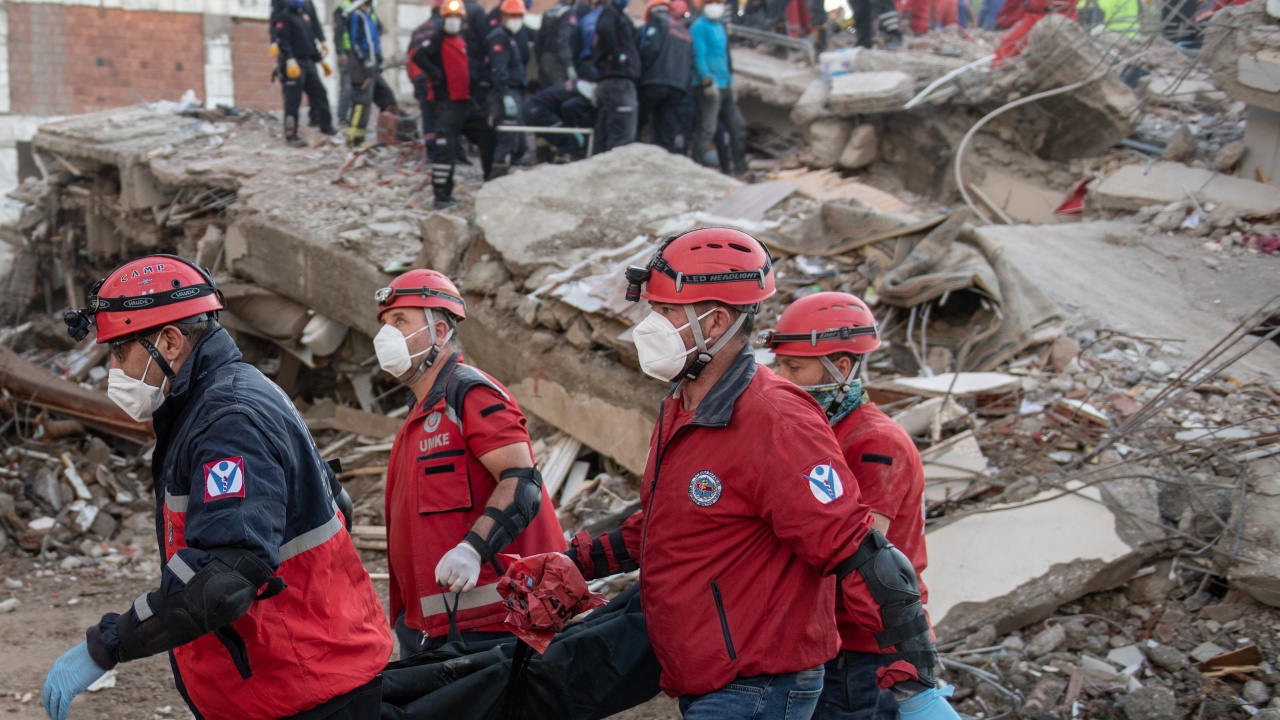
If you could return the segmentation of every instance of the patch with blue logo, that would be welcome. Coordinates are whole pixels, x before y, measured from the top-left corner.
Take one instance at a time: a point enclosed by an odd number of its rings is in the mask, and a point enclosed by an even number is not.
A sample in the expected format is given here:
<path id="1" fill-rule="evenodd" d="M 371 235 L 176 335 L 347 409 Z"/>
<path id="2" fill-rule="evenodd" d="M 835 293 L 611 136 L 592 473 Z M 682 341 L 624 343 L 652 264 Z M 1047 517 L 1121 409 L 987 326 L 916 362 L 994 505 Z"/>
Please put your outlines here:
<path id="1" fill-rule="evenodd" d="M 206 494 L 205 502 L 234 497 L 245 498 L 245 478 L 243 458 L 238 456 L 203 464 Z"/>
<path id="2" fill-rule="evenodd" d="M 690 482 L 688 492 L 690 499 L 697 505 L 701 507 L 709 507 L 714 504 L 720 499 L 722 492 L 722 484 L 719 478 L 709 470 L 704 470 L 696 473 Z"/>
<path id="3" fill-rule="evenodd" d="M 805 474 L 810 489 L 815 498 L 823 504 L 827 504 L 841 497 L 844 493 L 842 481 L 834 467 L 832 459 L 827 460 L 815 466 Z"/>

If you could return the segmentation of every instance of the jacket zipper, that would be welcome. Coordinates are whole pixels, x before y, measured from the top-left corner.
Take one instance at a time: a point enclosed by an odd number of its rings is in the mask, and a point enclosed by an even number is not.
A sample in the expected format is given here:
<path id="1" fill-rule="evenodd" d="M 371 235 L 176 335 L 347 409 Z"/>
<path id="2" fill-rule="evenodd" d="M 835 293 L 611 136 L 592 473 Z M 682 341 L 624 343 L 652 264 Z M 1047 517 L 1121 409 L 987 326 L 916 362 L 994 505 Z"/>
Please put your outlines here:
<path id="1" fill-rule="evenodd" d="M 724 640 L 728 655 L 730 660 L 736 660 L 736 654 L 726 615 L 724 608 L 722 597 L 717 581 L 712 580 L 711 585 L 712 592 L 722 630 Z"/>

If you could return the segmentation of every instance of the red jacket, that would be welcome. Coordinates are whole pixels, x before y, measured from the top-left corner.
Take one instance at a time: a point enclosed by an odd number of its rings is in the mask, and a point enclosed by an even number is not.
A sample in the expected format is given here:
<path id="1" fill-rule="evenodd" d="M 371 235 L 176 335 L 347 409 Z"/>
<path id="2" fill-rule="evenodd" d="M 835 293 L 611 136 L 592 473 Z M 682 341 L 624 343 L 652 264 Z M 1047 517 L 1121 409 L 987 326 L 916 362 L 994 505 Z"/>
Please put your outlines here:
<path id="1" fill-rule="evenodd" d="M 905 430 L 871 403 L 865 403 L 833 428 L 847 464 L 854 473 L 862 500 L 872 511 L 891 519 L 887 539 L 911 561 L 918 579 L 927 565 L 924 514 L 924 474 L 921 457 L 910 436 Z M 846 609 L 842 599 L 835 605 L 842 650 L 869 653 L 881 652 L 872 634 L 860 627 Z M 922 603 L 927 601 L 927 590 L 921 578 L 920 585 Z"/>
<path id="2" fill-rule="evenodd" d="M 665 398 L 653 437 L 641 491 L 642 509 L 623 526 L 623 539 L 631 557 L 640 559 L 642 599 L 649 635 L 663 670 L 661 686 L 669 695 L 704 694 L 723 688 L 738 677 L 795 672 L 816 667 L 836 656 L 838 645 L 834 611 L 836 584 L 832 574 L 839 563 L 851 557 L 872 526 L 870 512 L 860 501 L 857 486 L 825 419 L 815 402 L 802 390 L 757 364 L 747 348 L 691 414 L 683 411 L 678 396 Z M 845 578 L 840 591 L 851 598 L 852 618 L 875 633 L 883 629 L 879 610 L 856 571 Z"/>
<path id="3" fill-rule="evenodd" d="M 461 362 L 456 354 L 447 360 L 425 401 L 415 407 L 400 430 L 391 451 L 385 498 L 390 584 L 391 623 L 404 612 L 406 625 L 434 637 L 447 634 L 449 626 L 444 597 L 435 577 L 435 567 L 446 552 L 456 547 L 482 513 L 498 483 L 478 458 L 491 451 L 516 443 L 529 443 L 524 417 L 503 386 L 491 377 Z M 459 597 L 458 625 L 461 631 L 502 632 L 507 609 L 496 590 L 498 577 L 490 563 L 482 563 L 477 587 Z M 504 552 L 525 555 L 565 550 L 567 546 L 552 503 L 544 488 L 540 513 Z M 450 609 L 454 602 L 451 592 L 447 597 Z"/>

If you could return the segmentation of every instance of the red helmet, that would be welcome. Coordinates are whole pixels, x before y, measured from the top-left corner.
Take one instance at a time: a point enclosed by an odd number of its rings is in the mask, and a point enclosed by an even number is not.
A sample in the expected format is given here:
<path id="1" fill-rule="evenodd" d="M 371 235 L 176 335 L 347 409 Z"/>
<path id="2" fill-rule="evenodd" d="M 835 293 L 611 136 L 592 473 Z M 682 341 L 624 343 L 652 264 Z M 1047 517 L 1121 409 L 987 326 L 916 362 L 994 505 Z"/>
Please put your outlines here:
<path id="1" fill-rule="evenodd" d="M 380 322 L 384 313 L 393 308 L 400 307 L 413 307 L 443 309 L 449 312 L 459 320 L 466 318 L 465 303 L 453 282 L 443 274 L 430 269 L 415 269 L 407 272 L 394 279 L 388 287 L 379 290 L 374 294 L 378 305 L 377 317 Z"/>
<path id="2" fill-rule="evenodd" d="M 165 325 L 194 318 L 203 314 L 213 314 L 224 307 L 222 295 L 206 271 L 179 256 L 158 254 L 144 257 L 124 264 L 94 286 L 88 299 L 88 308 L 69 312 L 63 320 L 69 325 L 68 332 L 77 341 L 87 335 L 89 325 L 97 324 L 96 343 L 102 343 L 142 334 Z"/>
<path id="3" fill-rule="evenodd" d="M 821 292 L 804 296 L 787 307 L 778 321 L 776 329 L 765 334 L 765 344 L 778 356 L 821 357 L 842 351 L 862 356 L 880 347 L 878 326 L 875 317 L 864 301 L 851 294 L 836 292 Z"/>
<path id="4" fill-rule="evenodd" d="M 628 280 L 627 300 L 637 301 L 642 297 L 649 301 L 686 305 L 706 301 L 717 301 L 740 307 L 755 305 L 772 296 L 776 292 L 770 253 L 758 240 L 739 230 L 722 227 L 710 227 L 697 229 L 669 238 L 651 260 L 647 267 L 631 267 L 625 272 Z M 640 284 L 645 286 L 642 294 Z"/>

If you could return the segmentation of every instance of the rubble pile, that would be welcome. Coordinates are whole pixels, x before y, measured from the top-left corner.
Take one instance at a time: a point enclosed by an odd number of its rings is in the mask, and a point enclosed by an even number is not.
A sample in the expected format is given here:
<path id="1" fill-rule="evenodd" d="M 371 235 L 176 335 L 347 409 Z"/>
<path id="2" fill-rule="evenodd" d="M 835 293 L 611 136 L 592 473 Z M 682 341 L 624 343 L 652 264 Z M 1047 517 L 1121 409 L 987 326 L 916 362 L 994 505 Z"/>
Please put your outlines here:
<path id="1" fill-rule="evenodd" d="M 40 173 L 10 195 L 25 205 L 18 223 L 0 230 L 13 255 L 0 296 L 0 528 L 0 551 L 28 561 L 41 577 L 102 576 L 151 579 L 158 574 L 149 461 L 150 428 L 124 417 L 105 396 L 105 347 L 69 341 L 58 317 L 85 304 L 90 284 L 130 255 L 173 251 L 210 268 L 228 300 L 222 319 L 252 362 L 285 388 L 356 502 L 354 540 L 375 578 L 385 569 L 384 482 L 391 442 L 406 412 L 404 393 L 376 370 L 374 292 L 407 267 L 431 267 L 454 277 L 469 306 L 458 332 L 466 358 L 502 381 L 529 417 L 535 452 L 565 532 L 609 530 L 636 510 L 656 407 L 667 387 L 641 374 L 630 333 L 648 307 L 625 301 L 624 268 L 646 262 L 667 236 L 702 225 L 730 225 L 759 237 L 773 253 L 778 292 L 762 309 L 756 325 L 769 329 L 789 302 L 822 289 L 857 293 L 875 309 L 884 345 L 863 370 L 870 398 L 910 432 L 926 461 L 930 611 L 960 712 L 975 717 L 1276 718 L 1280 616 L 1280 382 L 1275 325 L 1280 306 L 1265 287 L 1280 261 L 1280 191 L 1243 170 L 1244 111 L 1217 78 L 1166 43 L 1091 32 L 1053 15 L 1035 26 L 1022 53 L 992 66 L 998 35 L 941 31 L 909 42 L 904 50 L 856 50 L 840 35 L 817 67 L 735 47 L 738 84 L 754 135 L 753 183 L 743 183 L 647 144 L 632 144 L 577 163 L 531 167 L 480 186 L 478 168 L 461 166 L 457 206 L 433 211 L 420 143 L 350 152 L 320 137 L 304 152 L 283 147 L 277 119 L 265 114 L 130 108 L 47 123 L 32 142 Z M 591 584 L 612 595 L 638 579 L 635 573 Z M 1079 87 L 1026 105 L 1015 102 L 1078 83 Z"/>

